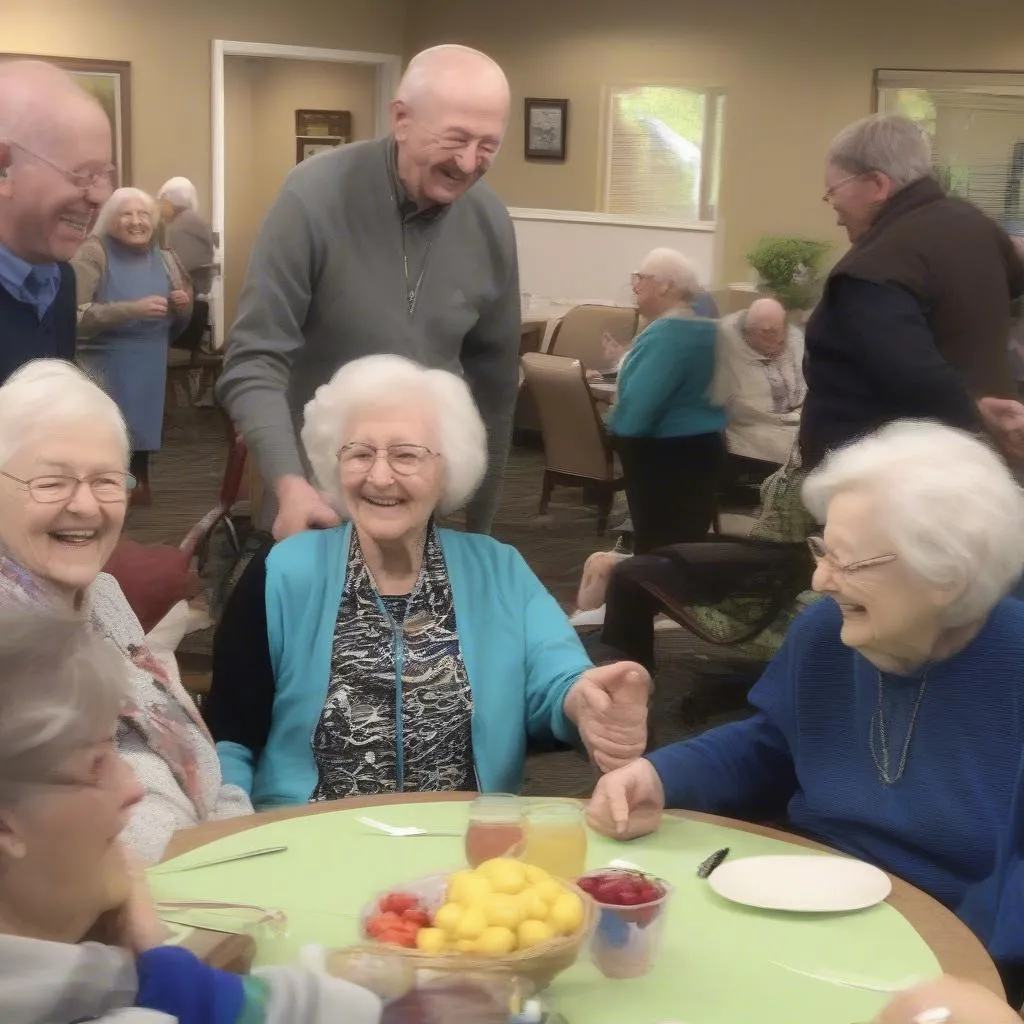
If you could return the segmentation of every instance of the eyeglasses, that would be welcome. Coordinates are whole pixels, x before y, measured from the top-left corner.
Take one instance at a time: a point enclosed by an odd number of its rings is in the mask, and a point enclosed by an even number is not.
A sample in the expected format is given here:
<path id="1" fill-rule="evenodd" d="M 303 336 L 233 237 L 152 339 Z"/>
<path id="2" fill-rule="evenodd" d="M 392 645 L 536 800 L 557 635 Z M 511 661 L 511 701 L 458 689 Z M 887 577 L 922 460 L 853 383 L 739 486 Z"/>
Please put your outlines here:
<path id="1" fill-rule="evenodd" d="M 97 171 L 81 171 L 69 170 L 12 140 L 7 140 L 7 145 L 20 151 L 31 158 L 44 164 L 64 177 L 70 184 L 85 191 L 92 190 L 103 192 L 108 192 L 112 191 L 117 169 L 114 165 L 109 164 Z"/>
<path id="2" fill-rule="evenodd" d="M 381 448 L 358 442 L 345 444 L 336 454 L 343 471 L 356 475 L 369 474 L 379 456 L 383 455 L 392 471 L 398 476 L 412 476 L 419 472 L 431 458 L 438 458 L 441 454 L 424 446 L 413 444 L 395 444 Z"/>
<path id="3" fill-rule="evenodd" d="M 836 193 L 850 183 L 862 177 L 867 172 L 859 172 L 859 173 L 851 175 L 827 189 L 821 197 L 823 202 L 830 203 L 834 197 Z"/>
<path id="4" fill-rule="evenodd" d="M 88 485 L 97 501 L 104 503 L 126 502 L 128 492 L 136 486 L 136 479 L 130 473 L 114 472 L 103 473 L 87 477 L 79 477 L 67 475 L 53 475 L 41 476 L 29 479 L 23 479 L 1 470 L 1 475 L 25 487 L 34 501 L 44 504 L 54 504 L 70 501 L 82 484 Z"/>
<path id="5" fill-rule="evenodd" d="M 655 275 L 649 273 L 633 272 L 630 276 L 631 284 L 635 285 L 641 281 L 650 280 L 655 280 Z"/>
<path id="6" fill-rule="evenodd" d="M 884 554 L 844 564 L 839 563 L 826 546 L 822 537 L 818 536 L 810 536 L 807 541 L 810 552 L 816 563 L 825 563 L 835 572 L 848 575 L 867 569 L 878 567 L 892 562 L 898 559 L 898 555 L 891 553 Z"/>

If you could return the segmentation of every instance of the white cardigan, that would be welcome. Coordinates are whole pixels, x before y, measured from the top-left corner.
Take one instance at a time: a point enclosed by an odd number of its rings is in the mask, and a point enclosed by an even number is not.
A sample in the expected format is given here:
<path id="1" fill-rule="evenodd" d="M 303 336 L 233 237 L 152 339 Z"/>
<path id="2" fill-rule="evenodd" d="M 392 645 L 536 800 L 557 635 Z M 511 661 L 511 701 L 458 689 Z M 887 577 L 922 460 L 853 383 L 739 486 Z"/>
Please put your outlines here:
<path id="1" fill-rule="evenodd" d="M 780 369 L 798 400 L 797 408 L 776 412 L 763 357 L 750 347 L 742 335 L 743 313 L 724 317 L 719 326 L 716 357 L 715 400 L 725 408 L 728 418 L 726 441 L 728 451 L 733 454 L 779 464 L 785 463 L 796 439 L 803 397 L 806 392 L 802 371 L 804 335 L 794 326 L 787 327 L 786 345 L 779 357 Z"/>

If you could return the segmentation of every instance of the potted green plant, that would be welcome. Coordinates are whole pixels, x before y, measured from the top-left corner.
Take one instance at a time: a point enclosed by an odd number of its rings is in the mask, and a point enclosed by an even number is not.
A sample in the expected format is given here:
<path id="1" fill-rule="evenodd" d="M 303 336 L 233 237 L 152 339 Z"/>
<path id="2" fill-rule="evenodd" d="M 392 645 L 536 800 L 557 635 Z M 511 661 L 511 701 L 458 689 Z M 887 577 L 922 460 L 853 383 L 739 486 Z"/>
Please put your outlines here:
<path id="1" fill-rule="evenodd" d="M 806 310 L 812 308 L 819 297 L 821 281 L 821 263 L 830 246 L 826 243 L 793 237 L 764 237 L 747 255 L 747 261 L 759 276 L 759 289 L 777 298 L 787 310 Z"/>

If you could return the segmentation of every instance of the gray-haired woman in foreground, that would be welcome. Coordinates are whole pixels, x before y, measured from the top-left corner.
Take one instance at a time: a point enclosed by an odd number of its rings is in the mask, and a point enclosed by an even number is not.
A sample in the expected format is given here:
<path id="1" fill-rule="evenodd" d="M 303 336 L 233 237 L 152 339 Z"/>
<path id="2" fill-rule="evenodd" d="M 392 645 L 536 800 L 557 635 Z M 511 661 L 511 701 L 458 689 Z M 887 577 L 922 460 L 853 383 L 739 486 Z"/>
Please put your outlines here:
<path id="1" fill-rule="evenodd" d="M 115 650 L 93 634 L 70 612 L 0 609 L 0 1019 L 7 1024 L 52 1024 L 80 1020 L 115 1021 L 119 1024 L 197 1024 L 206 1020 L 226 1024 L 374 1024 L 382 1018 L 379 998 L 351 984 L 288 968 L 272 968 L 244 978 L 214 970 L 180 947 L 161 945 L 165 935 L 141 872 L 131 864 L 118 840 L 131 808 L 142 796 L 141 788 L 115 748 L 113 738 L 129 688 L 123 664 Z"/>

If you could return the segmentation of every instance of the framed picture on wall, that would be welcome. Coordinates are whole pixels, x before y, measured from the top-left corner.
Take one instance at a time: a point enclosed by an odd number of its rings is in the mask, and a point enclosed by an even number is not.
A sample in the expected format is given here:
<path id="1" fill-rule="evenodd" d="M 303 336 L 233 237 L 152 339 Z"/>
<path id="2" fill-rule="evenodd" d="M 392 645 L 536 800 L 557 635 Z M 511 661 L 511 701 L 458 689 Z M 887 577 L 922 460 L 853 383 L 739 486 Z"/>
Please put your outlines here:
<path id="1" fill-rule="evenodd" d="M 526 98 L 524 115 L 525 129 L 525 155 L 527 159 L 559 161 L 565 161 L 566 155 L 568 99 L 556 99 Z"/>
<path id="2" fill-rule="evenodd" d="M 118 170 L 116 185 L 126 185 L 131 183 L 131 118 L 130 95 L 131 63 L 126 61 L 77 58 L 32 54 L 0 53 L 0 60 L 41 60 L 59 67 L 69 72 L 82 88 L 98 100 L 110 120 L 114 144 L 112 159 Z"/>
<path id="3" fill-rule="evenodd" d="M 341 140 L 312 137 L 298 137 L 296 141 L 296 163 L 300 163 L 309 158 L 318 154 L 332 149 L 339 145 Z"/>
<path id="4" fill-rule="evenodd" d="M 311 137 L 330 138 L 339 143 L 352 141 L 352 116 L 350 111 L 301 109 L 295 111 L 296 126 L 295 133 L 297 137 Z"/>

